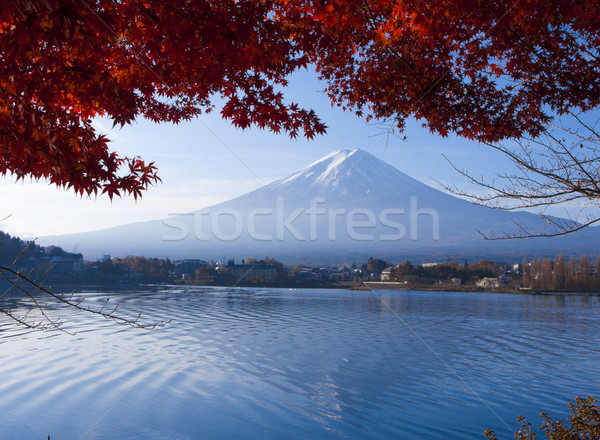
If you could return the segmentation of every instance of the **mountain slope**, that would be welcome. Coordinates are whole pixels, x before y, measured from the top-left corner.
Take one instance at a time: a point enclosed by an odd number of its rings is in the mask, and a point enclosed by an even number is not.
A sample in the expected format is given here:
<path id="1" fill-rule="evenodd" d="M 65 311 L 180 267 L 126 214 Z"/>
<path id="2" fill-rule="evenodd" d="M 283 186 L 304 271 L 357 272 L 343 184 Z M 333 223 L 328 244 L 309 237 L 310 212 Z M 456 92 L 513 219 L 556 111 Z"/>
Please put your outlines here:
<path id="1" fill-rule="evenodd" d="M 524 212 L 508 212 L 481 207 L 434 189 L 406 175 L 388 164 L 361 150 L 334 152 L 291 175 L 237 198 L 199 211 L 162 220 L 132 224 L 94 232 L 42 238 L 39 243 L 54 243 L 92 258 L 103 254 L 209 258 L 233 258 L 268 255 L 287 261 L 348 261 L 374 255 L 392 258 L 432 259 L 485 257 L 490 258 L 519 259 L 524 255 L 552 255 L 559 252 L 594 252 L 598 243 L 596 231 L 591 229 L 572 236 L 556 239 L 485 241 L 477 231 L 509 232 L 515 230 L 515 222 L 542 229 L 546 223 L 537 215 Z"/>

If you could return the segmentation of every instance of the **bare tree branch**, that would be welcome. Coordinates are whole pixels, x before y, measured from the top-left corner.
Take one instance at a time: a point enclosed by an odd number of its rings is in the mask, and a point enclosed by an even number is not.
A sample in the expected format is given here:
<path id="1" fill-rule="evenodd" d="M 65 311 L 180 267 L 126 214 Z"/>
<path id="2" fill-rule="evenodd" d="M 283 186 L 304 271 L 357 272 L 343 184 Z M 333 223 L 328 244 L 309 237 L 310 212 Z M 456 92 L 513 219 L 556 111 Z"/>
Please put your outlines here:
<path id="1" fill-rule="evenodd" d="M 501 153 L 510 159 L 516 171 L 511 173 L 497 174 L 495 179 L 490 180 L 483 177 L 474 177 L 468 170 L 460 169 L 449 161 L 455 170 L 471 184 L 481 187 L 486 191 L 483 195 L 462 190 L 456 186 L 442 185 L 449 191 L 456 195 L 464 197 L 476 204 L 496 209 L 513 210 L 537 208 L 542 218 L 548 223 L 548 228 L 540 229 L 514 222 L 517 227 L 517 233 L 510 233 L 503 231 L 485 234 L 480 231 L 484 238 L 491 240 L 564 236 L 600 222 L 599 214 L 588 212 L 592 209 L 600 207 L 600 132 L 599 128 L 600 118 L 595 118 L 590 123 L 589 116 L 579 113 L 569 113 L 558 119 L 558 123 L 548 124 L 540 136 L 532 139 L 524 138 L 514 141 L 513 145 L 484 143 L 488 147 Z M 545 214 L 549 207 L 565 207 L 566 219 Z M 577 216 L 573 217 L 568 213 L 576 206 L 582 207 Z"/>
<path id="2" fill-rule="evenodd" d="M 75 298 L 74 292 L 69 295 L 56 293 L 42 285 L 42 280 L 51 272 L 52 266 L 36 278 L 32 276 L 33 270 L 25 274 L 15 266 L 34 242 L 30 242 L 9 265 L 0 265 L 0 276 L 8 285 L 8 289 L 0 294 L 0 300 L 4 300 L 11 291 L 17 292 L 30 301 L 31 305 L 25 313 L 20 314 L 9 307 L 0 307 L 0 312 L 20 325 L 33 329 L 41 330 L 54 329 L 68 332 L 63 327 L 64 321 L 60 318 L 54 318 L 48 314 L 48 304 L 44 302 L 44 298 L 82 312 L 87 313 L 109 319 L 117 323 L 144 329 L 150 329 L 158 327 L 163 327 L 170 322 L 144 323 L 140 321 L 142 313 L 138 314 L 136 318 L 128 318 L 117 314 L 118 304 L 113 307 L 108 307 L 109 299 L 108 297 L 100 308 L 94 308 L 85 302 L 85 298 Z M 30 317 L 34 310 L 42 318 L 38 321 Z"/>

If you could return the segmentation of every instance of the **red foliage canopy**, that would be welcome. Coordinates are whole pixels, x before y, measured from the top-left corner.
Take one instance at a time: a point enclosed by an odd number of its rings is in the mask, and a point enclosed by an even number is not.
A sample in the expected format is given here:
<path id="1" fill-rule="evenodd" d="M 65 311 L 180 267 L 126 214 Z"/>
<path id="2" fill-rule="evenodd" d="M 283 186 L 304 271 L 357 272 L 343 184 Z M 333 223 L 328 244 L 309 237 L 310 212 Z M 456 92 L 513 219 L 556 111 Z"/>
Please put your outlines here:
<path id="1" fill-rule="evenodd" d="M 211 100 L 219 94 L 223 99 L 222 115 L 243 129 L 251 125 L 312 137 L 326 130 L 314 112 L 286 102 L 280 91 L 290 73 L 311 63 L 328 85 L 327 91 L 333 102 L 371 118 L 394 118 L 400 128 L 409 115 L 421 119 L 432 131 L 445 135 L 452 131 L 464 137 L 489 141 L 538 133 L 551 114 L 574 109 L 588 110 L 600 105 L 600 6 L 594 1 L 532 0 L 359 0 L 117 0 L 0 0 L 0 173 L 13 172 L 19 177 L 49 178 L 52 183 L 72 188 L 79 194 L 107 193 L 111 197 L 125 192 L 137 196 L 158 178 L 155 167 L 137 158 L 122 158 L 108 148 L 108 139 L 96 133 L 90 122 L 96 116 L 107 116 L 122 126 L 141 116 L 156 122 L 180 122 L 212 109 Z"/>
<path id="2" fill-rule="evenodd" d="M 137 158 L 121 158 L 109 150 L 106 137 L 97 135 L 90 120 L 97 116 L 108 116 L 117 124 L 128 124 L 140 115 L 156 122 L 179 122 L 211 109 L 211 97 L 218 92 L 226 99 L 221 113 L 243 129 L 253 124 L 276 131 L 282 129 L 294 136 L 300 131 L 310 138 L 326 129 L 314 113 L 284 102 L 281 94 L 274 89 L 277 84 L 285 85 L 285 77 L 308 61 L 290 37 L 285 24 L 275 19 L 271 3 L 258 0 L 193 1 L 185 0 L 153 1 L 77 0 L 15 0 L 0 2 L 0 172 L 14 172 L 17 176 L 48 177 L 52 183 L 73 188 L 77 193 L 107 193 L 110 197 L 124 192 L 139 196 L 142 190 L 157 179 L 155 167 Z"/>
<path id="3" fill-rule="evenodd" d="M 466 138 L 492 142 L 525 134 L 536 135 L 552 114 L 560 114 L 570 109 L 588 110 L 600 105 L 600 2 L 584 0 L 361 0 L 340 0 L 308 2 L 289 0 L 294 7 L 286 15 L 287 20 L 298 25 L 298 32 L 318 41 L 311 49 L 311 59 L 324 79 L 329 82 L 328 93 L 335 103 L 375 118 L 395 118 L 401 128 L 406 117 L 413 116 L 424 121 L 431 131 L 443 135 L 453 132 Z M 312 32 L 302 32 L 311 27 Z"/>

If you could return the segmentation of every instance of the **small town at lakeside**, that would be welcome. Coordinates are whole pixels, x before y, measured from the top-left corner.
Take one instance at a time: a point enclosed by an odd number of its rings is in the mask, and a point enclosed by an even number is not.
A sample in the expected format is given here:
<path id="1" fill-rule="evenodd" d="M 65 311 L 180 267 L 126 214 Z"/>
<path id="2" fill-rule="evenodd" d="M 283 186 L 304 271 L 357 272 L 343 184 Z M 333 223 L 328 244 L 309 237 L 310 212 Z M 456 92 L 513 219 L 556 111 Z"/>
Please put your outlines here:
<path id="1" fill-rule="evenodd" d="M 600 255 L 592 263 L 585 254 L 577 258 L 571 255 L 567 260 L 562 253 L 554 258 L 524 259 L 519 263 L 494 262 L 483 260 L 477 262 L 459 261 L 432 262 L 413 265 L 410 261 L 392 262 L 372 257 L 365 262 L 324 266 L 303 264 L 285 265 L 273 258 L 256 259 L 252 256 L 237 263 L 232 259 L 220 261 L 193 259 L 174 260 L 131 256 L 121 258 L 107 255 L 96 261 L 84 261 L 82 254 L 69 253 L 56 246 L 43 247 L 0 232 L 1 253 L 0 265 L 7 266 L 31 279 L 43 279 L 54 284 L 88 285 L 92 284 L 130 287 L 145 284 L 163 284 L 239 286 L 310 287 L 365 289 L 388 289 L 462 291 L 491 291 L 600 292 Z"/>

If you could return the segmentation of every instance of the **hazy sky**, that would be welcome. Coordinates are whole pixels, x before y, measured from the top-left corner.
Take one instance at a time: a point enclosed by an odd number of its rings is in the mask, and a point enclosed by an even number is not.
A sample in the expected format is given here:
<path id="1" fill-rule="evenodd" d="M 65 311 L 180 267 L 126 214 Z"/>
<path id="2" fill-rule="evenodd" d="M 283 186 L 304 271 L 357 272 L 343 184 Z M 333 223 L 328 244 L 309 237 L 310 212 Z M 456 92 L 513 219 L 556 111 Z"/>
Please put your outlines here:
<path id="1" fill-rule="evenodd" d="M 188 212 L 236 197 L 292 173 L 334 150 L 359 148 L 368 151 L 407 174 L 435 188 L 442 189 L 437 180 L 445 184 L 454 183 L 467 187 L 442 154 L 456 164 L 475 174 L 489 176 L 508 167 L 507 159 L 475 143 L 455 138 L 444 138 L 431 134 L 415 121 L 409 121 L 404 140 L 387 132 L 390 124 L 370 123 L 338 108 L 332 109 L 329 100 L 322 92 L 323 87 L 311 72 L 302 71 L 293 76 L 286 94 L 288 99 L 316 111 L 329 128 L 327 134 L 311 141 L 301 138 L 293 140 L 283 133 L 278 135 L 256 129 L 240 130 L 220 118 L 218 111 L 181 125 L 154 124 L 140 119 L 132 126 L 111 130 L 112 123 L 107 120 L 96 120 L 96 127 L 111 139 L 113 149 L 126 156 L 138 155 L 157 164 L 162 183 L 149 189 L 140 202 L 128 197 L 111 201 L 105 196 L 83 199 L 70 192 L 50 186 L 45 182 L 15 182 L 14 176 L 0 177 L 0 218 L 9 217 L 0 223 L 0 230 L 26 238 L 99 229 L 139 221 L 166 218 L 170 214 Z"/>

